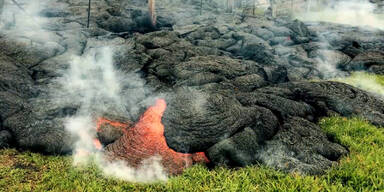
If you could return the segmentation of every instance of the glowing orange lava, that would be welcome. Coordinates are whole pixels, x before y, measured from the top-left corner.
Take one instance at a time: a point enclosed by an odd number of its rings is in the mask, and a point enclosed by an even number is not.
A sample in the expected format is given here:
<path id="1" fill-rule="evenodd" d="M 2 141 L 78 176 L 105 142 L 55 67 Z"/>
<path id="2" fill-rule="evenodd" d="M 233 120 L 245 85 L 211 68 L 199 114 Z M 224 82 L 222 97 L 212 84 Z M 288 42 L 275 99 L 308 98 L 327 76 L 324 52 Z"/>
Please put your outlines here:
<path id="1" fill-rule="evenodd" d="M 203 152 L 191 154 L 181 153 L 175 151 L 168 147 L 164 134 L 164 126 L 161 121 L 164 112 L 166 108 L 166 102 L 162 99 L 158 99 L 155 105 L 148 108 L 146 112 L 141 117 L 138 123 L 132 128 L 127 131 L 120 139 L 106 147 L 106 151 L 114 158 L 122 159 L 127 161 L 132 166 L 139 167 L 142 161 L 156 155 L 160 156 L 162 159 L 162 163 L 168 173 L 173 174 L 180 174 L 185 168 L 190 166 L 194 163 L 208 163 L 209 161 Z"/>
<path id="2" fill-rule="evenodd" d="M 98 132 L 102 131 L 101 130 L 101 126 L 104 125 L 108 124 L 116 128 L 122 129 L 121 130 L 125 133 L 126 133 L 128 128 L 131 126 L 131 123 L 129 122 L 124 123 L 110 120 L 102 117 L 101 117 L 97 119 L 96 130 Z"/>
<path id="3" fill-rule="evenodd" d="M 102 149 L 102 145 L 99 140 L 95 138 L 94 140 L 93 138 L 93 143 L 96 149 L 101 150 Z"/>

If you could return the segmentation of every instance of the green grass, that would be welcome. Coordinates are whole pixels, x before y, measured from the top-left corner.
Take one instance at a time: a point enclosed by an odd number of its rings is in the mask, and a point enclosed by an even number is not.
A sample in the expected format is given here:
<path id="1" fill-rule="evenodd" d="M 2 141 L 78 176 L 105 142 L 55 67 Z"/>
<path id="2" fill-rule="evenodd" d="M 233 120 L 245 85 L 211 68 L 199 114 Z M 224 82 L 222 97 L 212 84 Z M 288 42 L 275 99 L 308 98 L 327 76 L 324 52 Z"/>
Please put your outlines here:
<path id="1" fill-rule="evenodd" d="M 180 176 L 170 178 L 168 182 L 164 183 L 144 184 L 132 183 L 104 177 L 96 167 L 92 165 L 81 169 L 72 167 L 71 157 L 53 156 L 46 156 L 30 152 L 19 152 L 13 149 L 0 150 L 0 191 L 129 191 L 249 191 L 349 191 L 384 191 L 384 130 L 371 125 L 362 119 L 356 118 L 348 119 L 340 117 L 332 117 L 321 120 L 319 124 L 329 135 L 350 149 L 350 154 L 340 160 L 340 164 L 330 169 L 324 176 L 303 176 L 296 174 L 287 174 L 264 167 L 255 166 L 238 169 L 230 169 L 219 167 L 213 170 L 209 170 L 201 165 L 194 166 Z"/>

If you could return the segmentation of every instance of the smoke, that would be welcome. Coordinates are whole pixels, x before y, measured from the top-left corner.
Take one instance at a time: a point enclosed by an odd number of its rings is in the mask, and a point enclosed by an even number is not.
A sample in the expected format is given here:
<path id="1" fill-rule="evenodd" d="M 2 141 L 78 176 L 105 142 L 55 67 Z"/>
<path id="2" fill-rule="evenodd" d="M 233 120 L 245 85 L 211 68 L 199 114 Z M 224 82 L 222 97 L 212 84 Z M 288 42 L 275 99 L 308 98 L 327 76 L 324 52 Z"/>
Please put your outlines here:
<path id="1" fill-rule="evenodd" d="M 111 48 L 103 48 L 99 49 L 91 49 L 89 53 L 84 56 L 72 56 L 69 68 L 65 71 L 63 71 L 63 75 L 55 82 L 61 85 L 61 89 L 56 94 L 62 99 L 59 101 L 64 101 L 70 103 L 74 103 L 81 106 L 79 113 L 88 114 L 91 112 L 96 115 L 108 110 L 114 110 L 121 113 L 125 112 L 125 103 L 121 97 L 122 89 L 122 83 L 129 83 L 129 79 L 125 77 L 114 69 L 112 58 L 113 54 Z M 144 82 L 134 82 L 135 84 L 139 83 L 143 86 Z"/>
<path id="2" fill-rule="evenodd" d="M 40 11 L 46 6 L 47 1 L 35 0 L 27 1 L 23 1 L 17 0 L 17 5 L 12 1 L 4 1 L 3 10 L 0 16 L 0 29 L 4 30 L 8 30 L 12 31 L 17 32 L 16 35 L 21 33 L 27 37 L 40 37 L 39 33 L 43 32 L 43 26 L 48 23 L 48 19 L 43 17 L 39 16 Z"/>
<path id="3" fill-rule="evenodd" d="M 291 152 L 287 145 L 280 141 L 274 140 L 270 141 L 267 141 L 265 146 L 258 150 L 255 156 L 258 161 L 264 165 L 268 167 L 273 167 L 278 170 L 304 175 L 310 172 L 314 173 L 315 172 L 321 173 L 323 170 L 327 169 L 331 166 L 331 162 L 327 163 L 325 162 L 329 161 L 324 157 L 318 154 L 312 154 L 308 157 L 304 158 L 305 154 L 301 154 L 301 152 Z M 307 160 L 310 159 L 310 161 Z"/>
<path id="4" fill-rule="evenodd" d="M 334 80 L 338 81 L 343 82 L 359 88 L 377 95 L 382 98 L 384 98 L 384 86 L 383 81 L 379 76 L 362 72 L 355 72 L 350 76 L 346 78 L 338 78 Z"/>
<path id="5" fill-rule="evenodd" d="M 384 15 L 375 13 L 376 5 L 371 3 L 367 0 L 343 0 L 325 4 L 319 4 L 319 2 L 314 0 L 309 0 L 310 3 L 307 12 L 296 13 L 295 17 L 301 20 L 306 21 L 322 21 L 349 25 L 363 27 L 368 27 L 380 29 L 384 30 Z"/>
<path id="6" fill-rule="evenodd" d="M 319 35 L 321 40 L 323 43 L 319 50 L 316 51 L 316 59 L 315 57 L 316 64 L 316 68 L 319 72 L 321 75 L 323 79 L 328 79 L 338 77 L 345 77 L 349 74 L 348 73 L 339 69 L 338 68 L 339 65 L 350 61 L 350 59 L 348 56 L 341 52 L 336 50 L 331 50 L 328 41 L 324 38 Z"/>
<path id="7" fill-rule="evenodd" d="M 368 28 L 369 29 L 384 29 L 384 15 L 375 14 L 376 5 L 366 0 L 354 0 L 328 1 L 325 3 L 315 0 L 309 0 L 307 4 L 307 11 L 299 12 L 294 13 L 294 17 L 304 21 L 317 22 L 321 21 L 348 25 Z M 350 59 L 344 54 L 336 50 L 332 50 L 328 39 L 330 35 L 325 32 L 324 34 L 318 33 L 317 35 L 321 43 L 320 46 L 320 50 L 316 51 L 316 56 L 315 60 L 317 69 L 324 79 L 327 79 L 339 77 L 346 77 L 348 74 L 338 69 L 339 65 L 350 61 Z"/>
<path id="8" fill-rule="evenodd" d="M 161 157 L 155 156 L 150 158 L 143 161 L 141 166 L 137 169 L 133 169 L 127 166 L 126 167 L 126 162 L 122 161 L 106 162 L 104 160 L 103 166 L 103 170 L 106 175 L 129 181 L 140 182 L 147 182 L 145 183 L 156 181 L 166 181 L 167 177 L 163 170 L 161 163 Z"/>
<path id="9" fill-rule="evenodd" d="M 27 51 L 27 54 L 40 53 L 38 57 L 45 58 L 61 53 L 65 51 L 65 45 L 61 44 L 62 37 L 53 31 L 49 31 L 47 27 L 50 26 L 51 21 L 47 18 L 40 15 L 41 10 L 47 7 L 49 2 L 48 0 L 16 0 L 17 4 L 10 0 L 4 0 L 2 12 L 0 10 L 0 32 L 2 36 L 10 40 L 23 51 Z M 35 65 L 42 60 L 36 60 L 32 59 L 25 62 L 27 63 L 31 62 L 31 65 Z"/>
<path id="10" fill-rule="evenodd" d="M 297 163 L 300 161 L 299 160 L 291 156 L 293 155 L 288 152 L 289 151 L 286 146 L 282 143 L 278 141 L 267 141 L 268 145 L 267 145 L 256 152 L 255 156 L 258 160 L 260 162 L 269 167 L 275 167 L 278 169 L 283 170 L 287 168 L 288 163 Z"/>
<path id="11" fill-rule="evenodd" d="M 145 97 L 145 93 L 148 92 L 144 86 L 144 81 L 137 75 L 133 73 L 126 75 L 116 70 L 113 64 L 113 49 L 108 47 L 90 49 L 87 53 L 82 56 L 74 56 L 71 60 L 69 68 L 63 72 L 62 76 L 55 80 L 54 84 L 58 85 L 52 92 L 53 100 L 61 106 L 77 106 L 78 109 L 75 115 L 67 118 L 64 125 L 66 130 L 72 134 L 75 139 L 73 158 L 74 158 L 74 165 L 82 165 L 91 162 L 95 163 L 107 176 L 111 176 L 128 181 L 139 182 L 165 181 L 167 177 L 161 165 L 161 159 L 158 157 L 153 157 L 142 162 L 142 166 L 138 168 L 129 167 L 126 162 L 120 161 L 113 161 L 107 160 L 102 151 L 96 148 L 94 144 L 96 136 L 96 118 L 101 116 L 106 113 L 121 116 L 127 116 L 128 114 L 137 112 L 138 104 Z"/>

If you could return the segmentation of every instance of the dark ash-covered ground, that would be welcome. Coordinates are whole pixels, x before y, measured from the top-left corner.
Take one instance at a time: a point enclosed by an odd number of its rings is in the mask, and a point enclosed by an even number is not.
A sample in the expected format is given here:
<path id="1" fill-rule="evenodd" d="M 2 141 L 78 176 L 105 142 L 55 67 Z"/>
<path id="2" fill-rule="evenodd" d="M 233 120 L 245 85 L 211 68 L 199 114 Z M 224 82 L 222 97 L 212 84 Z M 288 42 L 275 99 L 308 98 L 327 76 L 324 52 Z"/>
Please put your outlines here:
<path id="1" fill-rule="evenodd" d="M 242 17 L 225 14 L 211 2 L 207 2 L 200 16 L 199 1 L 195 0 L 158 6 L 158 25 L 154 28 L 150 26 L 147 15 L 146 2 L 132 0 L 127 3 L 116 1 L 97 1 L 93 7 L 93 17 L 90 29 L 86 29 L 86 3 L 78 1 L 54 2 L 40 12 L 41 17 L 48 18 L 48 23 L 43 26 L 43 34 L 28 36 L 9 26 L 0 30 L 0 147 L 16 147 L 35 150 L 45 153 L 70 153 L 73 145 L 71 136 L 66 131 L 63 124 L 65 117 L 75 114 L 80 106 L 75 102 L 56 103 L 52 101 L 48 93 L 51 87 L 55 87 L 55 79 L 61 75 L 60 71 L 67 69 L 70 55 L 82 55 L 97 47 L 110 46 L 115 48 L 114 62 L 117 69 L 127 74 L 138 74 L 152 91 L 138 95 L 140 101 L 158 94 L 165 96 L 168 106 L 163 117 L 167 145 L 178 152 L 196 152 L 205 151 L 213 165 L 243 166 L 260 163 L 286 171 L 298 171 L 303 173 L 316 174 L 323 172 L 349 151 L 325 134 L 316 123 L 320 118 L 336 114 L 348 117 L 361 116 L 378 126 L 384 126 L 384 102 L 371 94 L 346 84 L 327 81 L 308 81 L 313 79 L 322 80 L 360 70 L 384 75 L 384 32 L 328 23 L 303 23 L 297 20 Z M 136 122 L 139 114 L 111 113 L 106 116 L 127 118 Z M 126 91 L 135 94 L 136 87 L 127 86 Z M 321 64 L 334 66 L 328 71 L 321 68 Z M 140 110 L 144 111 L 147 106 L 143 105 Z"/>

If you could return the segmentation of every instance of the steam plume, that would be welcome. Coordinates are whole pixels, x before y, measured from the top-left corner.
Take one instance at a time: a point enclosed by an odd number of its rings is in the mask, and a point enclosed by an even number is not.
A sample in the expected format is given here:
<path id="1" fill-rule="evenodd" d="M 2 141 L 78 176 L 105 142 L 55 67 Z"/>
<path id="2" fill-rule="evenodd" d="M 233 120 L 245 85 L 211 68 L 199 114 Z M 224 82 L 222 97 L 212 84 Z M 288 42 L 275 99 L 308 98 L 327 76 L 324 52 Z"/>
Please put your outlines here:
<path id="1" fill-rule="evenodd" d="M 379 77 L 375 75 L 370 74 L 363 72 L 354 72 L 350 77 L 344 78 L 338 78 L 334 80 L 339 81 L 340 81 L 351 85 L 359 88 L 377 95 L 378 96 L 382 98 L 384 98 L 384 86 L 380 81 Z"/>
<path id="2" fill-rule="evenodd" d="M 346 0 L 331 2 L 327 2 L 327 4 L 322 4 L 314 0 L 308 2 L 307 12 L 296 13 L 295 17 L 305 21 L 321 21 L 362 27 L 374 30 L 380 29 L 384 29 L 384 24 L 383 20 L 379 15 L 375 13 L 375 5 L 367 0 L 352 0 L 346 1 Z M 317 67 L 318 71 L 322 74 L 323 78 L 328 79 L 338 77 L 345 77 L 347 74 L 336 67 L 341 62 L 348 62 L 344 56 L 337 51 L 330 49 L 329 41 L 326 34 L 318 34 L 317 35 L 322 43 L 316 59 Z"/>
<path id="3" fill-rule="evenodd" d="M 319 5 L 312 7 L 314 8 L 309 7 L 308 12 L 302 13 L 297 13 L 296 17 L 302 20 L 311 21 L 323 21 L 350 25 L 355 26 L 376 28 L 384 30 L 383 16 L 378 14 L 374 13 L 375 5 L 367 0 L 344 0 L 328 3 L 324 8 L 323 5 Z M 317 11 L 314 9 L 319 9 L 322 11 Z"/>
<path id="4" fill-rule="evenodd" d="M 91 156 L 96 157 L 93 162 L 97 164 L 103 171 L 107 175 L 130 181 L 139 182 L 147 182 L 161 180 L 166 180 L 167 177 L 165 173 L 158 157 L 155 157 L 145 160 L 140 168 L 136 169 L 131 167 L 122 161 L 117 161 L 111 162 L 104 157 L 103 152 L 98 149 L 94 144 L 94 139 L 96 136 L 96 118 L 104 113 L 127 114 L 129 113 L 128 109 L 132 103 L 125 102 L 125 100 L 133 99 L 139 100 L 128 95 L 124 95 L 122 85 L 144 87 L 144 82 L 139 78 L 133 78 L 125 76 L 114 69 L 113 62 L 113 52 L 111 48 L 98 48 L 89 50 L 89 53 L 84 56 L 74 56 L 68 70 L 64 72 L 63 76 L 57 79 L 56 82 L 60 87 L 54 95 L 58 102 L 71 103 L 80 107 L 75 115 L 66 119 L 65 128 L 75 137 L 74 156 L 74 165 L 80 165 L 89 162 Z M 130 95 L 135 95 L 135 92 L 131 92 Z"/>

